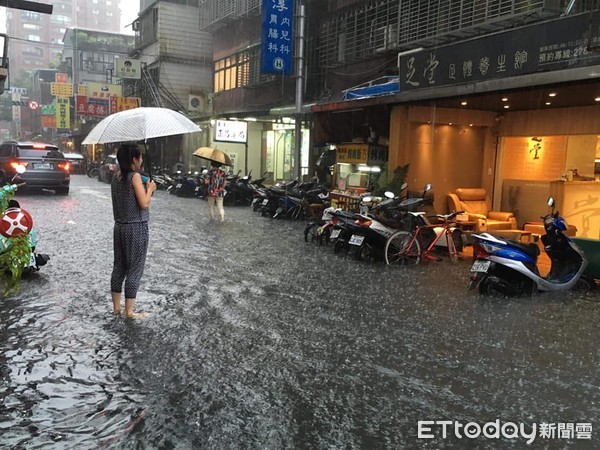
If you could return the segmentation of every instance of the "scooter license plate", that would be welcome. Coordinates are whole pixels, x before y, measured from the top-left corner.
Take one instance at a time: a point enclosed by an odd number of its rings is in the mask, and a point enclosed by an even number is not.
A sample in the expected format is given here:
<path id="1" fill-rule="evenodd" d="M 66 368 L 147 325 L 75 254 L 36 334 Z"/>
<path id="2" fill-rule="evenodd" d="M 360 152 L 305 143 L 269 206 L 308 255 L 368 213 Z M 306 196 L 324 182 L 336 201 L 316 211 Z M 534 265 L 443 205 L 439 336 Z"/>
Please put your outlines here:
<path id="1" fill-rule="evenodd" d="M 339 237 L 341 230 L 339 229 L 335 229 L 331 232 L 330 237 L 330 239 L 337 239 Z"/>
<path id="2" fill-rule="evenodd" d="M 35 254 L 32 252 L 30 255 L 29 265 L 25 267 L 36 267 L 36 261 Z"/>
<path id="3" fill-rule="evenodd" d="M 364 240 L 364 236 L 360 235 L 352 235 L 349 241 L 349 244 L 358 246 L 362 245 L 362 244 Z"/>
<path id="4" fill-rule="evenodd" d="M 264 206 L 267 205 L 269 201 L 268 199 L 264 199 L 262 202 L 263 207 Z"/>
<path id="5" fill-rule="evenodd" d="M 176 186 L 176 189 L 180 189 L 182 187 L 182 183 L 178 183 Z"/>
<path id="6" fill-rule="evenodd" d="M 476 260 L 473 264 L 473 265 L 471 269 L 472 272 L 480 272 L 487 273 L 491 263 L 491 261 L 487 260 Z"/>

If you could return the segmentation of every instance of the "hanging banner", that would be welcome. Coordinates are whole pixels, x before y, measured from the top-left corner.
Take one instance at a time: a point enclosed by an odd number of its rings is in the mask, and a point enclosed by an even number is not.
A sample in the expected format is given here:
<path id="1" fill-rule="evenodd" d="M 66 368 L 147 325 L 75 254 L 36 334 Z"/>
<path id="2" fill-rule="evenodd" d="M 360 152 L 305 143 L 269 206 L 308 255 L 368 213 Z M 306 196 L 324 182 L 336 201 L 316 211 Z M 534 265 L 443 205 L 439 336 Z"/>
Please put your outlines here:
<path id="1" fill-rule="evenodd" d="M 261 64 L 261 73 L 266 74 L 272 74 L 291 75 L 293 67 L 293 20 L 294 0 L 262 0 L 262 23 Z"/>
<path id="2" fill-rule="evenodd" d="M 56 128 L 70 129 L 70 99 L 67 97 L 56 97 Z"/>

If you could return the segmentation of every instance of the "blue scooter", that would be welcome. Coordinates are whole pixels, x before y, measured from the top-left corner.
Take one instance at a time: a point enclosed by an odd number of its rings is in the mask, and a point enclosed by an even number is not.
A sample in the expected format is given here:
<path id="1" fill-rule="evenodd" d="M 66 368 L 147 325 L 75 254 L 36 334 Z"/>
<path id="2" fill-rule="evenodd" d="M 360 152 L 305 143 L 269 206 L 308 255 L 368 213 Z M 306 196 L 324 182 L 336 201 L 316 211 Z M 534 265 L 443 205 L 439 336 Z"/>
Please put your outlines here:
<path id="1" fill-rule="evenodd" d="M 537 262 L 540 252 L 537 244 L 524 244 L 509 240 L 497 238 L 488 233 L 473 234 L 473 255 L 475 260 L 471 269 L 472 273 L 469 290 L 479 287 L 479 292 L 483 294 L 499 293 L 508 296 L 531 294 L 537 291 L 554 291 L 567 290 L 575 288 L 588 263 L 583 251 L 564 233 L 567 229 L 567 223 L 554 209 L 554 199 L 549 197 L 548 206 L 553 209 L 543 218 L 545 233 L 541 238 L 545 250 L 551 261 L 551 269 L 546 277 L 542 277 L 537 266 Z"/>

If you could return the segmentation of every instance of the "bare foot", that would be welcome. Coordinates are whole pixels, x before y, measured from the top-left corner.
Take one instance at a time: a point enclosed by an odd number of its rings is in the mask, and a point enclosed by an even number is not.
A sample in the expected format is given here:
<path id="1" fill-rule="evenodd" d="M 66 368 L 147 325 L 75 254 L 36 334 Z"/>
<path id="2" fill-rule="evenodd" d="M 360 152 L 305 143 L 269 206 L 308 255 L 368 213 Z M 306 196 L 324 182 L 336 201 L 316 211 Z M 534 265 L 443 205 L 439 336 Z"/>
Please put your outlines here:
<path id="1" fill-rule="evenodd" d="M 113 315 L 119 315 L 121 314 L 121 310 L 120 309 L 118 310 L 113 310 Z"/>
<path id="2" fill-rule="evenodd" d="M 128 319 L 135 319 L 144 318 L 149 316 L 149 314 L 144 312 L 133 312 L 135 313 L 128 314 L 127 313 L 125 317 Z"/>

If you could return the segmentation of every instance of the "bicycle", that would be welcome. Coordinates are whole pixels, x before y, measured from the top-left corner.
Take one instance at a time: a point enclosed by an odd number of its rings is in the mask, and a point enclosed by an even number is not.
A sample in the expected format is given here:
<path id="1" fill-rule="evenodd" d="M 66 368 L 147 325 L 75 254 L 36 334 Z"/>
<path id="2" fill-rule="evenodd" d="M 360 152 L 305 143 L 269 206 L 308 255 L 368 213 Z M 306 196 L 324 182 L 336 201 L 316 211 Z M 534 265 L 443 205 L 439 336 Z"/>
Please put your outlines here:
<path id="1" fill-rule="evenodd" d="M 444 223 L 428 224 L 417 226 L 414 232 L 404 231 L 398 231 L 391 235 L 386 242 L 384 251 L 386 264 L 390 265 L 397 264 L 403 264 L 407 265 L 418 264 L 421 259 L 435 260 L 436 258 L 430 252 L 442 237 L 445 237 L 449 257 L 452 264 L 458 262 L 458 251 L 453 237 L 451 228 L 454 223 L 453 219 L 465 211 L 456 211 L 446 215 L 434 215 Z M 439 234 L 435 233 L 435 237 L 430 243 L 426 244 L 423 237 L 425 230 L 433 230 L 440 227 L 443 229 Z M 421 247 L 425 247 L 424 251 Z"/>

